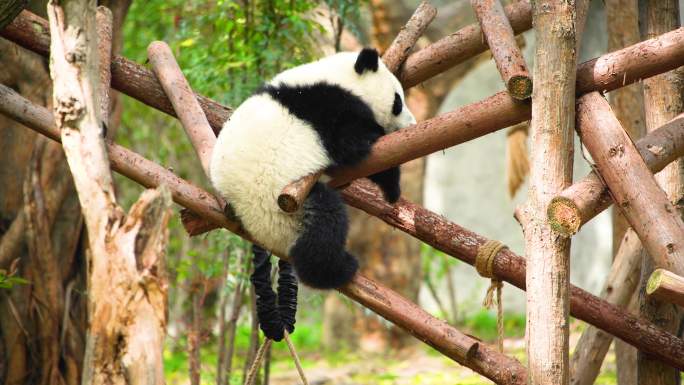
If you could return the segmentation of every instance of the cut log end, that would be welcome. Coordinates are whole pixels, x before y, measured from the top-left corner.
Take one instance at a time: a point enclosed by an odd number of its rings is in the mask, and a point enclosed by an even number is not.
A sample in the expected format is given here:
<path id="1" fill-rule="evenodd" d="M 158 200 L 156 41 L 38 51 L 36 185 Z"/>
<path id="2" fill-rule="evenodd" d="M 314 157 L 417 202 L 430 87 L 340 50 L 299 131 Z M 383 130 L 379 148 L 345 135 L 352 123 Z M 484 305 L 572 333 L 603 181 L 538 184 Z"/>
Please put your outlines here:
<path id="1" fill-rule="evenodd" d="M 533 89 L 533 85 L 532 80 L 529 76 L 520 75 L 516 75 L 511 77 L 507 83 L 507 89 L 510 95 L 514 98 L 518 100 L 525 100 L 530 98 L 532 94 Z"/>
<path id="2" fill-rule="evenodd" d="M 547 211 L 547 217 L 549 224 L 554 231 L 559 233 L 564 236 L 568 237 L 577 233 L 581 224 L 581 214 L 579 209 L 572 200 L 564 197 L 555 197 L 549 204 Z"/>
<path id="3" fill-rule="evenodd" d="M 659 289 L 662 283 L 664 275 L 662 269 L 658 269 L 653 272 L 649 278 L 647 283 L 646 292 L 648 295 L 652 295 L 655 291 Z"/>
<path id="4" fill-rule="evenodd" d="M 299 205 L 296 200 L 294 196 L 287 194 L 283 193 L 278 196 L 277 201 L 278 205 L 284 212 L 289 213 L 293 213 L 297 211 L 299 207 Z"/>
<path id="5" fill-rule="evenodd" d="M 294 213 L 302 206 L 309 193 L 323 173 L 322 171 L 308 174 L 293 182 L 284 187 L 277 199 L 278 206 L 286 213 Z"/>

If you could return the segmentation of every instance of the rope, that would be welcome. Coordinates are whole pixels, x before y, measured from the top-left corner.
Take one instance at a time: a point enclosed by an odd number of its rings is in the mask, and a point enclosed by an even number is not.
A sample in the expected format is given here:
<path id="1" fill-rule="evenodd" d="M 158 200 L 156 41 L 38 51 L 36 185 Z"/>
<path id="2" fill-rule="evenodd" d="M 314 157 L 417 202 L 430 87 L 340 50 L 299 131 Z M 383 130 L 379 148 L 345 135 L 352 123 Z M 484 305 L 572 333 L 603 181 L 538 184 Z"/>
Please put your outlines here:
<path id="1" fill-rule="evenodd" d="M 503 352 L 504 327 L 503 322 L 502 290 L 503 282 L 494 276 L 493 267 L 493 263 L 497 254 L 503 249 L 508 247 L 498 241 L 494 240 L 489 240 L 478 248 L 475 264 L 477 272 L 483 277 L 491 279 L 491 283 L 483 300 L 483 304 L 486 308 L 491 309 L 494 301 L 494 291 L 496 291 L 497 315 L 497 343 L 499 351 Z"/>
<path id="2" fill-rule="evenodd" d="M 272 343 L 272 340 L 267 338 L 261 346 L 258 351 L 256 356 L 249 369 L 244 385 L 251 385 L 253 384 L 262 362 L 265 356 L 265 353 Z"/>
<path id="3" fill-rule="evenodd" d="M 294 346 L 287 331 L 284 331 L 284 338 L 286 342 L 294 362 L 301 379 L 304 385 L 308 385 L 308 382 L 304 372 L 299 358 L 297 354 Z"/>

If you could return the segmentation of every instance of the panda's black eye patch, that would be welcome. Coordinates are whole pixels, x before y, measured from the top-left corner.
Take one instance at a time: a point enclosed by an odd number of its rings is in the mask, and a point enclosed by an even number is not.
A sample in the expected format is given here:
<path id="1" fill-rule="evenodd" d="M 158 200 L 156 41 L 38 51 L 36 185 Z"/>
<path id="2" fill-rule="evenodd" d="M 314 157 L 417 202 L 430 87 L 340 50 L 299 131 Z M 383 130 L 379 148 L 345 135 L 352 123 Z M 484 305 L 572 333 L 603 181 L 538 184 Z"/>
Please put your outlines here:
<path id="1" fill-rule="evenodd" d="M 396 116 L 397 116 L 401 113 L 403 105 L 400 95 L 397 93 L 395 93 L 394 101 L 393 103 L 392 110 L 392 114 Z"/>

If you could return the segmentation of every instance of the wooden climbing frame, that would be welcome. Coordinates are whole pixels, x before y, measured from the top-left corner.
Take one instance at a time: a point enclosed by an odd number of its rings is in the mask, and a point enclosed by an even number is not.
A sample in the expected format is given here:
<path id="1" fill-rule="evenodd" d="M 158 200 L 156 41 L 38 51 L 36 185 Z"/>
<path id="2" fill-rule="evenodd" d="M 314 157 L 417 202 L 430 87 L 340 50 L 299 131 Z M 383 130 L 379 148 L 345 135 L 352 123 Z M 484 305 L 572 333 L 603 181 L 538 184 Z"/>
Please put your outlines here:
<path id="1" fill-rule="evenodd" d="M 345 202 L 366 212 L 454 257 L 473 265 L 480 246 L 489 240 L 403 198 L 395 205 L 390 205 L 365 181 L 357 179 L 530 119 L 530 105 L 513 100 L 505 91 L 482 100 L 382 137 L 373 148 L 371 156 L 357 168 L 326 170 L 333 177 L 332 184 L 338 186 L 350 184 L 341 191 Z M 382 316 L 459 363 L 500 384 L 526 384 L 528 371 L 518 361 L 499 352 L 495 348 L 459 331 L 395 292 L 361 275 L 357 275 L 341 292 Z M 584 94 L 595 91 L 610 91 L 642 79 L 672 70 L 684 64 L 684 27 L 578 65 L 577 70 L 577 93 Z M 147 187 L 168 186 L 175 201 L 188 210 L 184 214 L 184 223 L 194 226 L 194 233 L 222 227 L 258 244 L 242 230 L 237 222 L 225 216 L 222 203 L 210 193 L 182 179 L 167 169 L 115 143 L 109 143 L 108 148 L 112 169 Z M 634 316 L 614 305 L 573 286 L 570 297 L 571 314 L 633 345 L 657 359 L 684 370 L 684 341 L 649 322 Z M 399 69 L 398 76 L 407 89 L 487 49 L 478 25 L 473 24 L 410 55 Z M 111 86 L 154 108 L 174 116 L 174 109 L 156 77 L 151 71 L 120 56 L 113 56 L 111 63 Z M 51 112 L 28 101 L 9 88 L 0 84 L 0 112 L 55 140 L 61 140 Z M 46 21 L 24 10 L 0 35 L 46 57 L 49 53 L 50 38 Z M 526 269 L 525 259 L 504 248 L 492 260 L 494 276 L 524 290 Z M 195 94 L 210 127 L 217 133 L 223 123 L 230 115 L 231 109 L 203 96 Z M 531 7 L 529 1 L 523 0 L 505 9 L 513 32 L 518 33 L 531 28 Z M 672 153 L 682 156 L 681 133 L 684 128 L 680 121 L 679 125 L 670 127 L 681 136 Z M 421 6 L 418 12 L 429 12 L 429 8 Z"/>

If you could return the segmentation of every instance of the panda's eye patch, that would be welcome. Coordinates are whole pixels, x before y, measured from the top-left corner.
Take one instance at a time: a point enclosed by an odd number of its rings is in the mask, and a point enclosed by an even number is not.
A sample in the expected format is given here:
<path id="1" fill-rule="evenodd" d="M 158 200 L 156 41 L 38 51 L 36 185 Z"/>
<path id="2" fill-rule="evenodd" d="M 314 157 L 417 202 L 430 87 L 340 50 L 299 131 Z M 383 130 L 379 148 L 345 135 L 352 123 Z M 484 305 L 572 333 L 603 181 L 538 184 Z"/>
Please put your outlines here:
<path id="1" fill-rule="evenodd" d="M 400 95 L 397 93 L 395 93 L 394 102 L 393 101 L 392 111 L 393 115 L 397 116 L 401 113 L 403 105 Z"/>

